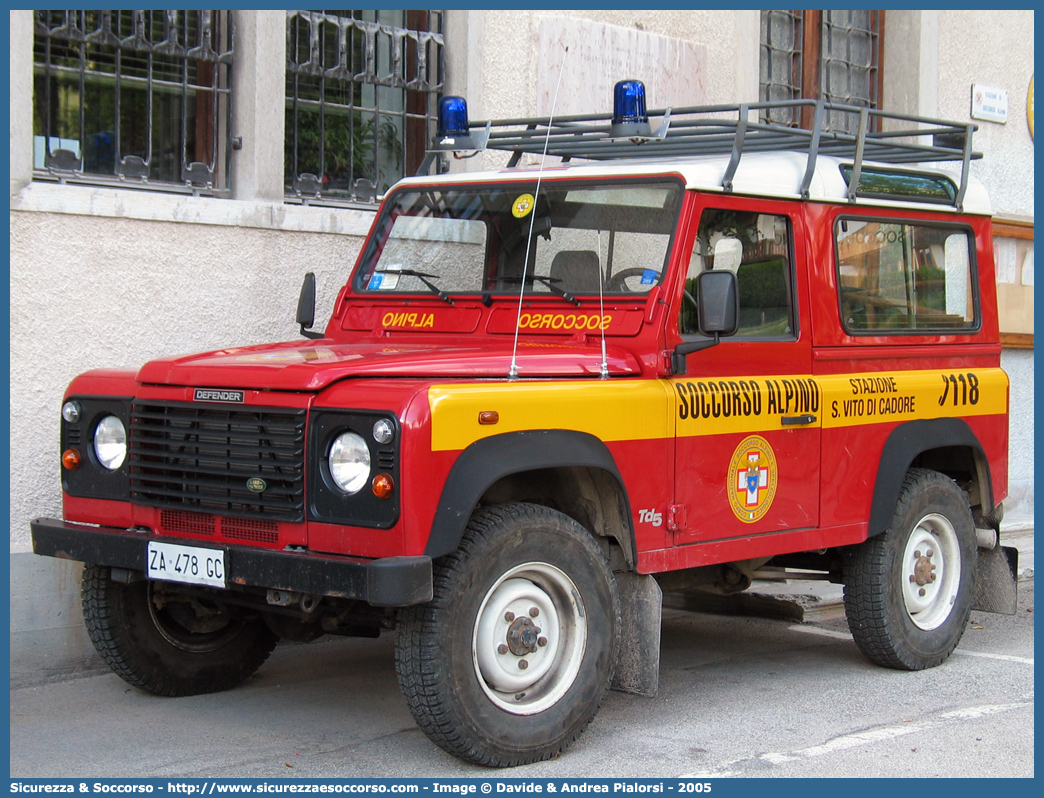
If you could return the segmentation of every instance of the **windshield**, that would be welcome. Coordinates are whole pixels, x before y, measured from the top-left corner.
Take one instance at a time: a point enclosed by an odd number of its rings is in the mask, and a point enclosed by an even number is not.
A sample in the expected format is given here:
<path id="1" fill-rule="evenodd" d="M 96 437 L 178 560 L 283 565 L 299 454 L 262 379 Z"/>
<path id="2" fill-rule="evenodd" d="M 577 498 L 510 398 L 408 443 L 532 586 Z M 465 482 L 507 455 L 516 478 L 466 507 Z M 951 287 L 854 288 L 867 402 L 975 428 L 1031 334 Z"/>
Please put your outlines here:
<path id="1" fill-rule="evenodd" d="M 373 293 L 435 293 L 445 297 L 464 294 L 518 294 L 525 276 L 525 292 L 575 297 L 604 294 L 645 294 L 660 281 L 667 262 L 684 188 L 674 179 L 621 182 L 542 181 L 538 192 L 536 183 L 434 187 L 400 190 L 389 197 L 356 275 L 355 290 Z M 528 245 L 530 264 L 523 270 Z"/>

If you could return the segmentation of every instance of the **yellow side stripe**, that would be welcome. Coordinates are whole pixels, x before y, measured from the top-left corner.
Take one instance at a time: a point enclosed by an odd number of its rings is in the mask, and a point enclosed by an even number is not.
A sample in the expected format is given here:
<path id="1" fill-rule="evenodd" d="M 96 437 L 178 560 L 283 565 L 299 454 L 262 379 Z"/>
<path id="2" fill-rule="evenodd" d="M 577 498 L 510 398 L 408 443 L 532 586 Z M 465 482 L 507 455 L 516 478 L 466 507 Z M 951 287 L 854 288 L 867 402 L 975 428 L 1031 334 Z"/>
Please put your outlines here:
<path id="1" fill-rule="evenodd" d="M 634 380 L 529 382 L 433 385 L 429 390 L 434 451 L 460 450 L 480 439 L 501 433 L 537 429 L 563 429 L 587 432 L 604 441 L 642 440 L 767 431 L 798 428 L 838 428 L 899 421 L 1004 414 L 1007 410 L 1008 378 L 1000 368 L 957 371 L 928 370 L 862 373 L 814 377 L 810 375 Z M 497 411 L 500 422 L 490 425 L 479 425 L 479 413 Z"/>
<path id="2" fill-rule="evenodd" d="M 665 410 L 670 401 L 669 384 L 658 380 L 620 380 L 491 383 L 438 385 L 428 388 L 432 420 L 432 451 L 462 450 L 477 440 L 494 435 L 525 430 L 565 429 L 590 433 L 603 441 L 662 439 L 674 434 Z M 479 425 L 479 413 L 492 410 L 499 414 L 499 422 L 493 425 Z"/>
<path id="3" fill-rule="evenodd" d="M 823 427 L 828 428 L 846 427 L 900 420 L 947 418 L 1002 414 L 1008 410 L 1008 377 L 1000 368 L 957 371 L 917 371 L 836 376 L 819 380 L 824 387 Z"/>
<path id="4" fill-rule="evenodd" d="M 859 373 L 824 376 L 795 375 L 741 378 L 671 379 L 677 394 L 678 414 L 678 435 L 682 437 L 728 433 L 740 433 L 806 427 L 838 428 L 899 421 L 1000 414 L 1006 412 L 1008 379 L 1000 368 L 960 371 L 910 371 Z"/>

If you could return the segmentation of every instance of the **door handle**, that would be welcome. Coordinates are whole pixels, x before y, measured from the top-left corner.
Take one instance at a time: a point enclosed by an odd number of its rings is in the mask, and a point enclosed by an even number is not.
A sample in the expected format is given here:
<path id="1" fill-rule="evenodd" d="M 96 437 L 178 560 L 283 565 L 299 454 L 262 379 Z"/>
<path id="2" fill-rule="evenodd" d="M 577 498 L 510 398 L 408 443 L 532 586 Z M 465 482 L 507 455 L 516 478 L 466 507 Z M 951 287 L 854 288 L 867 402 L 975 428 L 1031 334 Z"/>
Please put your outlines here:
<path id="1" fill-rule="evenodd" d="M 781 418 L 781 424 L 785 426 L 797 426 L 815 423 L 817 419 L 815 415 L 809 414 L 803 414 L 805 415 L 793 416 L 785 416 Z"/>

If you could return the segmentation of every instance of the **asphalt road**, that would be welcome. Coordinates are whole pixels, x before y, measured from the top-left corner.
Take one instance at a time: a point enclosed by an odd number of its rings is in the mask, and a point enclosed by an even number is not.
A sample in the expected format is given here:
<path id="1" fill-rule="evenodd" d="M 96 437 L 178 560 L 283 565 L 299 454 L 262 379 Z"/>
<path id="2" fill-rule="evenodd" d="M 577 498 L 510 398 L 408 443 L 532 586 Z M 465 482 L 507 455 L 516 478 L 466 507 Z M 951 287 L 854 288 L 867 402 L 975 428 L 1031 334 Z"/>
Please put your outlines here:
<path id="1" fill-rule="evenodd" d="M 109 673 L 11 691 L 11 777 L 647 777 L 934 777 L 1033 777 L 1033 579 L 1020 583 L 1019 611 L 1014 617 L 976 613 L 956 654 L 940 668 L 912 674 L 872 666 L 855 648 L 842 617 L 810 624 L 669 610 L 664 613 L 660 691 L 654 700 L 612 693 L 586 734 L 557 760 L 495 772 L 458 761 L 431 745 L 414 723 L 398 691 L 393 665 L 393 635 L 374 640 L 326 639 L 307 645 L 281 645 L 262 669 L 243 686 L 223 694 L 168 700 L 140 693 Z"/>

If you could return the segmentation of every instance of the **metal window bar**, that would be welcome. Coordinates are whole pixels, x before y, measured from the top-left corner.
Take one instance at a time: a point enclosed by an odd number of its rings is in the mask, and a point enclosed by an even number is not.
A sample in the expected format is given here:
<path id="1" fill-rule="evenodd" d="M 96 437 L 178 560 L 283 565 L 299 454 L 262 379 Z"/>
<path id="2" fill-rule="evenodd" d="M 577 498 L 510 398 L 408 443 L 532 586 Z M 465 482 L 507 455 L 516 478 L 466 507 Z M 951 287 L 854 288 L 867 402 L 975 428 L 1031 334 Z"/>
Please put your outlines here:
<path id="1" fill-rule="evenodd" d="M 804 15 L 802 11 L 765 10 L 761 12 L 760 99 L 765 102 L 772 102 L 800 99 L 803 70 L 803 42 Z M 796 125 L 799 120 L 793 117 L 793 109 L 774 109 L 776 116 L 761 119 L 781 124 Z"/>
<path id="2" fill-rule="evenodd" d="M 229 12 L 169 10 L 94 11 L 35 11 L 35 74 L 42 78 L 43 109 L 37 108 L 37 127 L 43 139 L 43 169 L 37 177 L 52 176 L 63 182 L 131 185 L 162 190 L 227 195 L 230 151 L 227 141 L 231 110 L 231 78 L 234 32 Z M 56 92 L 62 83 L 75 82 L 76 121 L 71 130 L 66 115 L 64 130 L 75 134 L 79 152 L 63 147 Z M 111 129 L 88 134 L 88 111 L 96 125 L 111 121 Z M 179 130 L 179 141 L 171 142 L 170 131 Z M 174 127 L 166 116 L 180 116 Z M 138 146 L 129 140 L 138 129 Z M 143 92 L 144 103 L 132 101 Z M 191 115 L 195 123 L 191 132 L 188 126 Z M 130 97 L 130 111 L 124 103 Z M 170 103 L 176 97 L 181 105 Z"/>
<path id="3" fill-rule="evenodd" d="M 441 30 L 441 12 L 287 11 L 287 95 L 286 192 L 306 202 L 316 199 L 369 202 L 403 175 L 411 173 L 423 158 L 425 143 L 433 131 L 437 99 L 444 83 L 444 42 Z M 388 24 L 389 19 L 405 24 Z"/>
<path id="4" fill-rule="evenodd" d="M 822 99 L 829 103 L 877 107 L 880 103 L 879 41 L 883 12 L 873 10 L 819 11 L 766 11 L 761 12 L 760 94 L 761 101 L 779 101 L 793 99 Z M 847 115 L 838 116 L 828 112 L 824 129 L 834 129 L 847 124 L 847 132 L 856 134 L 856 120 Z M 807 127 L 812 121 L 810 115 L 788 119 L 779 116 L 779 110 L 761 120 Z"/>
<path id="5" fill-rule="evenodd" d="M 823 10 L 821 25 L 821 45 L 820 98 L 830 103 L 861 106 L 876 107 L 879 101 L 878 94 L 877 32 L 878 12 L 869 10 L 830 11 Z M 838 130 L 844 124 L 846 132 L 855 133 L 859 118 L 829 115 L 827 127 Z"/>
<path id="6" fill-rule="evenodd" d="M 806 197 L 818 154 L 852 159 L 858 176 L 864 161 L 898 164 L 961 161 L 961 183 L 953 205 L 960 208 L 967 186 L 970 161 L 983 157 L 972 149 L 972 135 L 976 125 L 819 101 L 797 100 L 730 105 L 697 106 L 647 111 L 654 130 L 669 116 L 669 126 L 663 138 L 613 138 L 611 131 L 612 113 L 565 116 L 554 118 L 523 118 L 469 122 L 470 129 L 477 132 L 490 126 L 486 148 L 510 152 L 514 161 L 524 153 L 540 156 L 546 146 L 547 154 L 567 160 L 574 158 L 597 160 L 723 155 L 731 156 L 724 182 L 730 182 L 745 152 L 799 151 L 806 154 L 808 161 L 801 192 Z M 760 116 L 777 111 L 797 111 L 808 107 L 814 121 L 811 130 L 776 123 L 748 121 L 748 110 Z M 826 114 L 852 116 L 856 133 L 825 128 Z M 453 145 L 443 145 L 434 137 L 428 154 L 453 152 Z"/>

